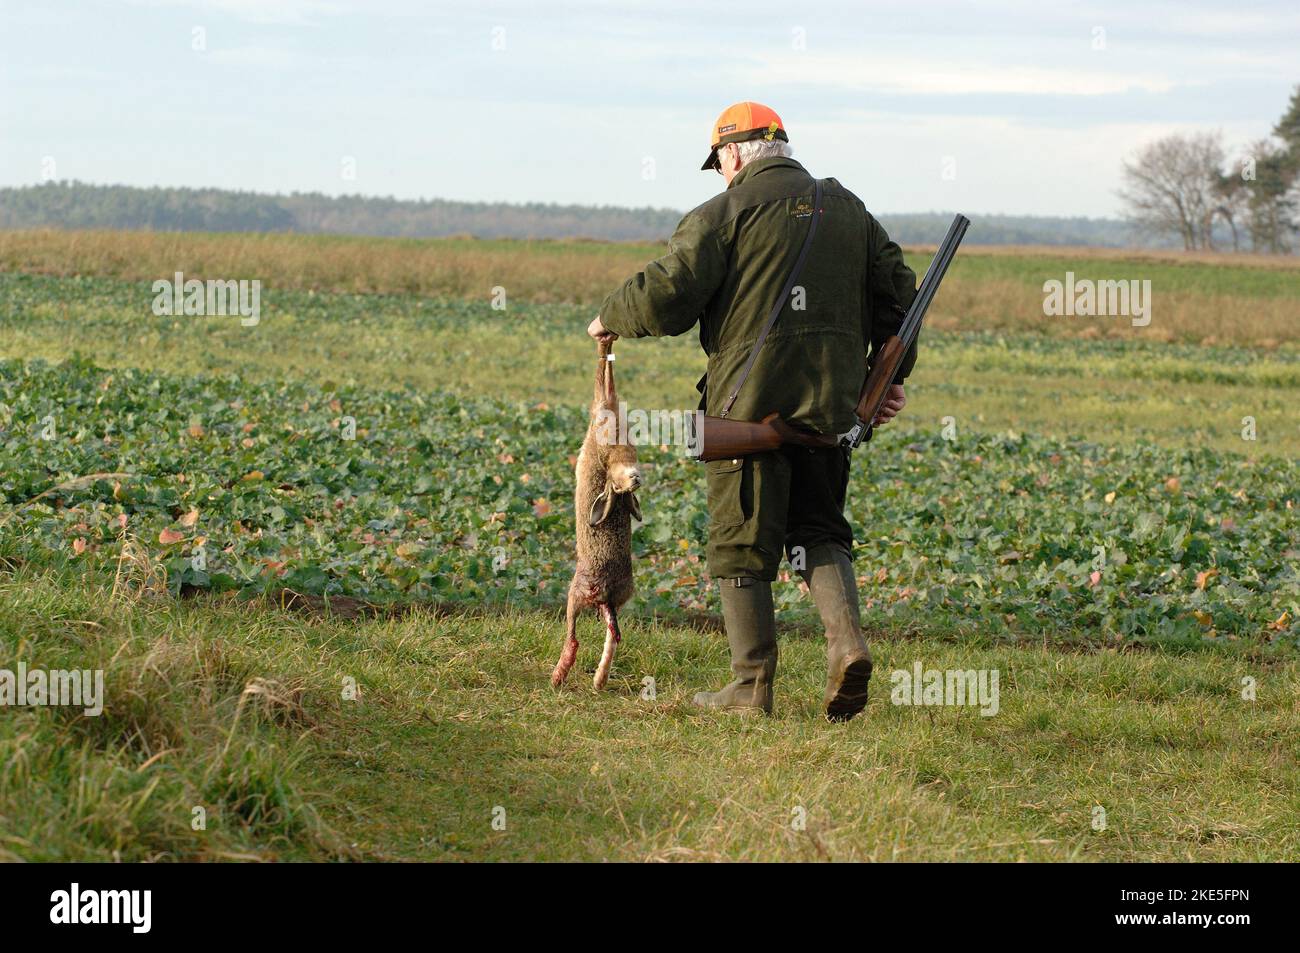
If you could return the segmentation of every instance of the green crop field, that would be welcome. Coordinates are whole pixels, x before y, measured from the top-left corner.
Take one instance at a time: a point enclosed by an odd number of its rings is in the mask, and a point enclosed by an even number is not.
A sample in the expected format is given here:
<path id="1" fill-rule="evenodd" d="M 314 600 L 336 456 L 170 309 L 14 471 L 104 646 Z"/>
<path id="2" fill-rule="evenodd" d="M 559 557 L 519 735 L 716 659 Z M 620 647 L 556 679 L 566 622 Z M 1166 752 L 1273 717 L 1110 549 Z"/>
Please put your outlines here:
<path id="1" fill-rule="evenodd" d="M 855 457 L 849 505 L 864 613 L 879 673 L 866 714 L 844 726 L 820 721 L 821 633 L 802 586 L 786 577 L 776 588 L 784 635 L 774 718 L 736 721 L 692 711 L 690 694 L 725 679 L 726 651 L 703 558 L 707 522 L 701 470 L 672 445 L 638 448 L 648 478 L 634 548 L 638 592 L 624 613 L 626 636 L 609 690 L 549 689 L 573 558 L 572 463 L 585 427 L 593 350 L 583 331 L 600 299 L 590 290 L 656 249 L 606 245 L 122 236 L 121 241 L 197 275 L 237 254 L 268 278 L 256 327 L 232 317 L 154 316 L 149 280 L 101 235 L 68 249 L 48 235 L 0 243 L 0 476 L 0 666 L 104 669 L 107 699 L 99 718 L 60 708 L 5 709 L 0 720 L 0 859 L 1041 859 L 1045 860 L 1296 859 L 1300 853 L 1300 300 L 1294 268 L 1025 253 L 972 255 L 925 337 L 906 412 Z M 1101 277 L 1152 277 L 1177 301 L 1161 336 L 1119 325 L 1088 335 L 1013 310 L 1053 274 Z M 617 344 L 620 397 L 639 408 L 691 409 L 704 356 L 689 336 Z M 890 672 L 924 668 L 1000 671 L 1000 710 L 890 704 Z M 329 287 L 306 277 L 313 254 L 344 255 L 373 268 Z M 501 311 L 490 306 L 492 274 L 512 270 L 525 278 Z M 1260 316 L 1236 337 L 1207 308 Z M 997 320 L 973 321 L 973 301 L 1008 303 Z M 582 667 L 594 666 L 595 618 L 584 621 Z"/>

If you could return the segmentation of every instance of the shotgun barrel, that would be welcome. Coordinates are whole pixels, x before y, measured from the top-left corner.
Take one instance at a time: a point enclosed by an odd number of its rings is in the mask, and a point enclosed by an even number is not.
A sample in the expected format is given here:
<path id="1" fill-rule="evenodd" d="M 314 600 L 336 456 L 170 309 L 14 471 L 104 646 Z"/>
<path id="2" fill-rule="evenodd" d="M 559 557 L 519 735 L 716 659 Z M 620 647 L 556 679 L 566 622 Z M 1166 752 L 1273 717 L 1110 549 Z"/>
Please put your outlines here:
<path id="1" fill-rule="evenodd" d="M 915 343 L 924 317 L 952 260 L 970 224 L 968 217 L 958 214 L 954 218 L 925 275 L 897 333 L 888 338 L 878 354 L 874 355 L 871 369 L 864 384 L 856 411 L 857 420 L 849 432 L 841 436 L 841 444 L 853 450 L 871 437 L 874 420 L 886 398 L 890 386 L 907 354 Z"/>

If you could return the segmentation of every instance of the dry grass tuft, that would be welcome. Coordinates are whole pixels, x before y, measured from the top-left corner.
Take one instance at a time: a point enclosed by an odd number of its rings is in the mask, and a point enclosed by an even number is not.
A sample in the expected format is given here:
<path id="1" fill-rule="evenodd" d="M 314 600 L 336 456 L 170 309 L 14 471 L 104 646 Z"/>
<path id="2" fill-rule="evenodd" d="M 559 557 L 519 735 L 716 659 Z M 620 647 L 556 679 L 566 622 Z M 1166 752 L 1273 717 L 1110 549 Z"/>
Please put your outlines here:
<path id="1" fill-rule="evenodd" d="M 143 599 L 158 599 L 168 594 L 168 575 L 160 555 L 154 554 L 134 536 L 125 532 L 120 535 L 121 545 L 114 576 L 110 599 L 115 602 L 121 601 L 134 602 Z"/>

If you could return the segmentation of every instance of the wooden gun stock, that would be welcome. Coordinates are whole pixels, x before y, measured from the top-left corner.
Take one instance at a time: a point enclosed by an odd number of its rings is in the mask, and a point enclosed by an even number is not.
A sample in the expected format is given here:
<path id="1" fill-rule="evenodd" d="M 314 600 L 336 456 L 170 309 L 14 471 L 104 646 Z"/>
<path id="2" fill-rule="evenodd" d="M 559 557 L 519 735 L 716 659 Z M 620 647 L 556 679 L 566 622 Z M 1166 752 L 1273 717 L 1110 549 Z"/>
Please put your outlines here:
<path id="1" fill-rule="evenodd" d="M 813 433 L 797 429 L 784 421 L 778 413 L 771 413 L 758 423 L 705 415 L 689 418 L 700 421 L 692 441 L 697 451 L 694 458 L 706 462 L 720 459 L 735 458 L 776 449 L 783 445 L 793 444 L 817 448 L 833 447 L 838 444 L 838 436 Z"/>
<path id="2" fill-rule="evenodd" d="M 872 432 L 872 423 L 888 395 L 889 389 L 907 353 L 907 348 L 898 336 L 890 336 L 874 362 L 863 387 L 855 413 L 857 418 L 854 428 L 845 436 L 844 441 L 850 448 L 855 448 L 865 440 L 869 440 Z"/>

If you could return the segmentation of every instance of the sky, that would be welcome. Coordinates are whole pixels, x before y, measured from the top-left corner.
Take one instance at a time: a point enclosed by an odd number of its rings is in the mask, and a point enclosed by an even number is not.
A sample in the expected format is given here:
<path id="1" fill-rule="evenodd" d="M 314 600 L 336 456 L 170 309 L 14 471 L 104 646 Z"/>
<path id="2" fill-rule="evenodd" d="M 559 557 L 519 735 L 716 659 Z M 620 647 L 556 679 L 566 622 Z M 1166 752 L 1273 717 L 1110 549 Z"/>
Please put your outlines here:
<path id="1" fill-rule="evenodd" d="M 0 185 L 25 185 L 51 178 L 91 182 L 469 200 L 692 208 L 723 187 L 716 173 L 700 171 L 714 119 L 729 104 L 750 98 L 780 113 L 796 157 L 818 176 L 835 176 L 878 213 L 956 210 L 972 213 L 1115 216 L 1122 159 L 1144 143 L 1175 131 L 1221 130 L 1234 155 L 1271 130 L 1300 79 L 1300 2 L 1011 2 L 766 2 L 426 2 L 382 0 L 0 0 Z"/>

